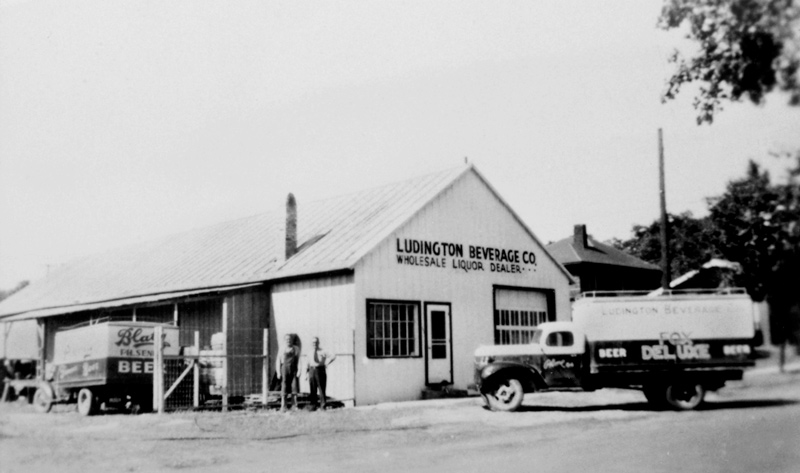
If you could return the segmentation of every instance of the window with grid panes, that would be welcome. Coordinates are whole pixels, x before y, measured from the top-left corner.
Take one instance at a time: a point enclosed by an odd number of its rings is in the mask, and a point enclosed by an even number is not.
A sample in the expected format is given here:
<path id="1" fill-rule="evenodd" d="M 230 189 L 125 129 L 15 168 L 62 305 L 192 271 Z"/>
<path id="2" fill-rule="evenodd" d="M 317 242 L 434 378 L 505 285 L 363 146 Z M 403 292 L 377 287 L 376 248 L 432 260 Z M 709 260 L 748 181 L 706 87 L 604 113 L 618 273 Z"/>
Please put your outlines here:
<path id="1" fill-rule="evenodd" d="M 545 292 L 538 290 L 510 288 L 495 288 L 494 334 L 494 342 L 499 345 L 520 344 L 531 343 L 536 327 L 541 323 L 553 320 L 552 315 L 548 313 L 547 297 Z"/>
<path id="2" fill-rule="evenodd" d="M 391 302 L 377 302 L 369 301 L 368 306 L 367 325 L 367 356 L 372 357 L 412 357 L 419 356 L 419 312 L 418 305 L 413 303 Z"/>
<path id="3" fill-rule="evenodd" d="M 503 345 L 512 344 L 526 344 L 531 342 L 532 337 L 537 325 L 547 321 L 547 311 L 500 310 L 495 310 L 495 344 Z"/>

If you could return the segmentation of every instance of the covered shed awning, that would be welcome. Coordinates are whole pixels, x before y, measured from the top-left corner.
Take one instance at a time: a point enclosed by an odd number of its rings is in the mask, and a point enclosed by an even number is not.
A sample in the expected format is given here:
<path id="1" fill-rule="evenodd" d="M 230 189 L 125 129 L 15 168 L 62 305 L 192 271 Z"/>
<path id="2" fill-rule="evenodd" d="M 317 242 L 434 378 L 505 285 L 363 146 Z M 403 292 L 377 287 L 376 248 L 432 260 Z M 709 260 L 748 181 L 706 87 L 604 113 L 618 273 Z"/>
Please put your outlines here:
<path id="1" fill-rule="evenodd" d="M 261 283 L 248 284 L 232 286 L 224 286 L 184 291 L 132 297 L 105 301 L 50 308 L 37 309 L 30 311 L 2 318 L 0 318 L 0 323 L 31 319 L 48 317 L 66 314 L 93 310 L 111 308 L 155 302 L 186 297 L 213 293 L 218 292 L 226 292 L 261 285 Z"/>

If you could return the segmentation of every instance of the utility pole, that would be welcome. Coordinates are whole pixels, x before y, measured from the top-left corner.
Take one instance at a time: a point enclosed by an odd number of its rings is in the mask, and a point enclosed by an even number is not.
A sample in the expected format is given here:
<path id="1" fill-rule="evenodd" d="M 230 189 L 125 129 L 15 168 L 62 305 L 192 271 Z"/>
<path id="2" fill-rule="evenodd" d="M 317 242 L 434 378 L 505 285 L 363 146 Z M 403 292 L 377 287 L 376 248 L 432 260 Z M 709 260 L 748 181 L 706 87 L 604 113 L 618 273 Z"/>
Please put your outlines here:
<path id="1" fill-rule="evenodd" d="M 662 129 L 658 128 L 659 164 L 660 198 L 661 228 L 660 236 L 661 242 L 661 256 L 662 278 L 661 286 L 665 294 L 670 289 L 671 273 L 670 268 L 671 264 L 669 250 L 669 237 L 668 218 L 666 208 L 665 177 L 664 166 L 664 157 L 663 136 Z"/>

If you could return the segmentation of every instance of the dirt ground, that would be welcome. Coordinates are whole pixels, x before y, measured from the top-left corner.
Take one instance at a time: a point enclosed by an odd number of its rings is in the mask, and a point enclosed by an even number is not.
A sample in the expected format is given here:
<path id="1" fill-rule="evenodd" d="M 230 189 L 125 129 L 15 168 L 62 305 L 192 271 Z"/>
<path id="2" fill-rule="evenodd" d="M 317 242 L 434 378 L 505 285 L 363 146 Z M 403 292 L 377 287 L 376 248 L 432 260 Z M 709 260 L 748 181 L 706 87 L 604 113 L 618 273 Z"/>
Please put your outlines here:
<path id="1" fill-rule="evenodd" d="M 0 473 L 49 471 L 70 472 L 215 471 L 271 471 L 265 466 L 272 455 L 301 455 L 308 444 L 327 445 L 346 439 L 351 439 L 346 450 L 340 450 L 340 461 L 370 461 L 375 451 L 386 451 L 375 445 L 390 443 L 398 446 L 423 445 L 471 431 L 475 425 L 502 429 L 530 424 L 531 420 L 508 413 L 493 413 L 482 408 L 482 400 L 472 397 L 312 412 L 304 411 L 281 413 L 274 411 L 257 411 L 150 414 L 138 415 L 110 414 L 87 417 L 80 416 L 73 406 L 56 406 L 50 414 L 38 414 L 23 400 L 0 406 Z M 632 403 L 646 409 L 643 394 L 634 391 L 605 390 L 595 393 L 566 394 L 544 393 L 536 396 L 537 405 L 628 404 Z M 610 411 L 578 413 L 573 420 L 589 417 L 609 419 L 645 415 L 646 411 L 638 412 Z M 536 424 L 564 422 L 564 411 L 543 411 L 537 417 Z"/>
<path id="2" fill-rule="evenodd" d="M 338 471 L 337 466 L 348 465 L 348 471 L 374 471 L 375 465 L 384 465 L 382 471 L 401 471 L 414 466 L 415 453 L 448 441 L 456 450 L 452 459 L 466 461 L 469 452 L 479 451 L 488 435 L 506 435 L 514 430 L 549 426 L 550 432 L 604 428 L 608 423 L 635 422 L 650 423 L 669 418 L 670 414 L 652 412 L 639 391 L 607 389 L 591 393 L 541 393 L 527 397 L 522 413 L 496 413 L 485 410 L 478 398 L 436 400 L 311 412 L 254 411 L 152 414 L 137 415 L 113 414 L 81 417 L 72 406 L 55 406 L 50 414 L 38 414 L 24 400 L 0 405 L 0 473 L 60 471 L 64 473 L 182 471 L 276 471 L 274 466 L 291 464 L 294 471 Z M 768 399 L 771 392 L 780 393 L 780 400 L 789 398 L 800 381 L 799 374 L 775 375 L 756 377 L 756 388 L 747 378 L 708 396 L 710 402 L 728 402 L 747 395 L 749 389 L 762 399 Z M 305 461 L 306 452 L 324 451 L 329 458 L 319 455 L 314 463 Z M 437 466 L 426 463 L 417 466 L 428 468 Z M 318 469 L 329 460 L 328 468 Z M 393 463 L 401 456 L 403 463 Z"/>

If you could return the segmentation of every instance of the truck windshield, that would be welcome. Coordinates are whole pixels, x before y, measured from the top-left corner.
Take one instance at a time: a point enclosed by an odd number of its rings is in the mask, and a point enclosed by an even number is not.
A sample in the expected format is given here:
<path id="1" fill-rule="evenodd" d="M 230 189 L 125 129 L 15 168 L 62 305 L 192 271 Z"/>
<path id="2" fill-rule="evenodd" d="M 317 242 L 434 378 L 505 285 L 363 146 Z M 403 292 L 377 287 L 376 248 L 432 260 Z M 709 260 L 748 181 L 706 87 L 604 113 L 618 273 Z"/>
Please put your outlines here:
<path id="1" fill-rule="evenodd" d="M 533 331 L 530 343 L 536 344 L 540 344 L 542 334 L 542 330 L 537 329 Z"/>

